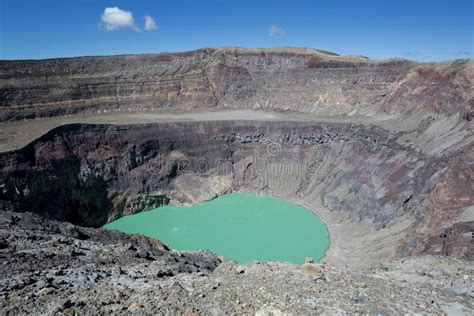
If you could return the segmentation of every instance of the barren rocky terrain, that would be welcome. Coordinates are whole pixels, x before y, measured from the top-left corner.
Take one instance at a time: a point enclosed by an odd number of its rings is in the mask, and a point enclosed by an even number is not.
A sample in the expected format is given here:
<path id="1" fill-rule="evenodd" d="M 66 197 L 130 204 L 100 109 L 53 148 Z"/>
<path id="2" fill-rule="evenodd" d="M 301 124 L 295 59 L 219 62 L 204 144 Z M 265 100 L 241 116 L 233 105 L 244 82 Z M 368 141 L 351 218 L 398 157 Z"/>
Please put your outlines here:
<path id="1" fill-rule="evenodd" d="M 473 290 L 474 171 L 473 96 L 474 61 L 460 60 L 437 63 L 417 63 L 400 59 L 377 61 L 308 49 L 251 49 L 221 48 L 174 54 L 92 57 L 35 61 L 0 61 L 0 171 L 1 247 L 2 265 L 0 306 L 4 312 L 160 312 L 253 313 L 305 312 L 350 313 L 473 313 Z M 106 232 L 98 227 L 118 217 L 168 204 L 193 204 L 235 191 L 281 197 L 308 208 L 328 223 L 331 245 L 320 264 L 256 263 L 240 266 L 209 253 L 178 253 L 146 238 Z"/>
<path id="2" fill-rule="evenodd" d="M 301 266 L 280 262 L 257 262 L 240 266 L 206 252 L 178 252 L 165 249 L 161 243 L 136 235 L 128 235 L 102 230 L 78 227 L 67 223 L 45 220 L 33 214 L 2 212 L 0 216 L 1 256 L 0 305 L 2 312 L 14 314 L 70 314 L 123 313 L 132 314 L 169 313 L 173 314 L 194 313 L 230 314 L 235 313 L 256 313 L 262 315 L 296 312 L 303 313 L 362 313 L 385 314 L 416 313 L 458 313 L 472 314 L 474 307 L 472 303 L 472 265 L 450 257 L 415 257 L 399 260 L 360 271 L 339 268 L 331 265 L 307 263 Z"/>

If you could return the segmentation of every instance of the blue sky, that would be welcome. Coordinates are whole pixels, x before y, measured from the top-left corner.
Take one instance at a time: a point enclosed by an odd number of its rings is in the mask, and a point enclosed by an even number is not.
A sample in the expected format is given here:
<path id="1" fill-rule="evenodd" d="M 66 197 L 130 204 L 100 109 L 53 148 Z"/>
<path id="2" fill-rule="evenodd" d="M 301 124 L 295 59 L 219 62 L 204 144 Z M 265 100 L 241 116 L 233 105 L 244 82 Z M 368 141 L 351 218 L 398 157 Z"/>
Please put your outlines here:
<path id="1" fill-rule="evenodd" d="M 257 47 L 310 47 L 333 51 L 340 54 L 360 54 L 375 59 L 394 57 L 403 57 L 416 60 L 439 60 L 474 57 L 474 0 L 355 0 L 311 1 L 297 0 L 289 1 L 179 0 L 171 1 L 149 0 L 0 0 L 0 59 L 31 59 L 93 55 L 103 55 L 193 50 L 198 48 L 224 46 Z M 148 30 L 145 29 L 144 16 L 148 16 Z"/>

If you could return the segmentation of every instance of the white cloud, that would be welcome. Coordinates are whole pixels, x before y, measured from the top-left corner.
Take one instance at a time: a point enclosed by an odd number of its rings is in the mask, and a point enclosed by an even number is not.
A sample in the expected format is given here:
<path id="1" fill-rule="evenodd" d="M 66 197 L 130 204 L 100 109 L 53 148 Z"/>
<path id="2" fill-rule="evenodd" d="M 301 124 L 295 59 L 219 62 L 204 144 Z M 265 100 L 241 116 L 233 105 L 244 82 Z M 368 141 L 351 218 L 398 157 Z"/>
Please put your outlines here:
<path id="1" fill-rule="evenodd" d="M 286 33 L 284 29 L 278 26 L 272 25 L 271 25 L 268 30 L 268 35 L 271 37 L 275 38 L 279 38 L 285 35 Z"/>
<path id="2" fill-rule="evenodd" d="M 123 10 L 117 7 L 107 7 L 101 15 L 101 21 L 105 27 L 108 31 L 112 31 L 121 29 L 126 28 L 130 28 L 137 32 L 141 30 L 136 26 L 135 21 L 131 12 Z"/>
<path id="3" fill-rule="evenodd" d="M 143 28 L 147 31 L 153 31 L 158 29 L 154 20 L 151 16 L 147 15 L 144 17 L 145 23 L 145 27 Z"/>

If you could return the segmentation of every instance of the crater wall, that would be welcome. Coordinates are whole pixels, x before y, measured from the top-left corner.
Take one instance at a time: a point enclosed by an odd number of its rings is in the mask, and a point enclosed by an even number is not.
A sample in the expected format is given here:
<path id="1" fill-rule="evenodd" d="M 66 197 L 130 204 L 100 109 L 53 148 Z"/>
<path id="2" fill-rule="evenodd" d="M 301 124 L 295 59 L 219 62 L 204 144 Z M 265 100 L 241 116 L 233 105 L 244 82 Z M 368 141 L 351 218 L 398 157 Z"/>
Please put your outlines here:
<path id="1" fill-rule="evenodd" d="M 384 114 L 417 113 L 425 110 L 450 114 L 459 113 L 472 119 L 474 102 L 472 87 L 474 68 L 472 60 L 459 60 L 440 63 L 418 63 L 400 59 L 376 61 L 356 56 L 342 56 L 317 50 L 292 48 L 266 49 L 216 48 L 183 53 L 165 53 L 161 54 L 70 58 L 63 59 L 16 61 L 0 61 L 0 121 L 6 121 L 89 112 L 150 110 L 163 109 L 186 110 L 204 108 L 252 108 L 315 113 L 323 115 L 335 115 L 360 113 Z"/>
<path id="2" fill-rule="evenodd" d="M 374 264 L 383 259 L 392 259 L 424 253 L 448 255 L 473 260 L 472 241 L 474 193 L 472 177 L 474 173 L 472 142 L 445 153 L 429 154 L 407 142 L 407 133 L 390 131 L 381 127 L 343 123 L 230 121 L 226 122 L 198 122 L 117 126 L 113 125 L 67 125 L 55 129 L 20 150 L 0 154 L 2 190 L 0 194 L 0 208 L 19 212 L 32 211 L 49 218 L 67 221 L 84 226 L 100 226 L 120 216 L 157 207 L 170 202 L 184 204 L 197 203 L 228 192 L 240 191 L 281 197 L 309 208 L 326 221 L 331 235 L 331 244 L 326 260 L 342 265 L 356 267 Z"/>
<path id="3" fill-rule="evenodd" d="M 472 60 L 459 60 L 436 63 L 419 63 L 401 59 L 375 61 L 359 56 L 343 56 L 313 49 L 291 48 L 264 49 L 214 48 L 191 52 L 17 61 L 0 61 L 0 129 L 10 132 L 0 139 L 9 148 L 17 148 L 14 137 L 30 141 L 40 132 L 21 129 L 21 120 L 36 118 L 35 125 L 44 130 L 63 124 L 60 116 L 82 113 L 137 112 L 167 109 L 172 115 L 200 113 L 202 122 L 116 125 L 94 125 L 76 124 L 57 127 L 21 149 L 0 154 L 0 209 L 21 212 L 32 211 L 49 218 L 95 227 L 121 216 L 171 203 L 193 204 L 233 191 L 242 191 L 281 197 L 310 208 L 327 222 L 331 233 L 331 247 L 326 258 L 342 265 L 361 266 L 389 259 L 425 253 L 473 259 L 472 239 L 474 204 L 473 170 L 474 64 Z M 202 117 L 218 111 L 225 116 L 227 109 L 258 109 L 278 114 L 278 121 L 212 121 Z M 126 113 L 115 120 L 128 122 Z M 41 119 L 58 115 L 57 121 Z M 107 119 L 114 124 L 114 115 Z"/>

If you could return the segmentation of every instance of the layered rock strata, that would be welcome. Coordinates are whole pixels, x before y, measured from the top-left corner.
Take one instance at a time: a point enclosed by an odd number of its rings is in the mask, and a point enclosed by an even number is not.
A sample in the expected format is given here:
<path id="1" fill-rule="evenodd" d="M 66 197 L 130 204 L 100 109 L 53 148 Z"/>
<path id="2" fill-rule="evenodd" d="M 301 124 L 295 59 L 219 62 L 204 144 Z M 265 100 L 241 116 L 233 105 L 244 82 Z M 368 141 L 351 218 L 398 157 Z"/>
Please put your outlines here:
<path id="1" fill-rule="evenodd" d="M 0 120 L 4 121 L 87 112 L 94 112 L 161 109 L 166 108 L 186 110 L 200 108 L 258 108 L 317 113 L 328 115 L 355 113 L 373 113 L 386 114 L 415 113 L 426 110 L 442 113 L 459 113 L 472 119 L 474 66 L 472 60 L 460 60 L 441 63 L 417 63 L 401 59 L 377 61 L 355 56 L 343 56 L 311 49 L 258 49 L 218 48 L 197 50 L 192 52 L 169 54 L 69 58 L 34 61 L 0 61 Z"/>

